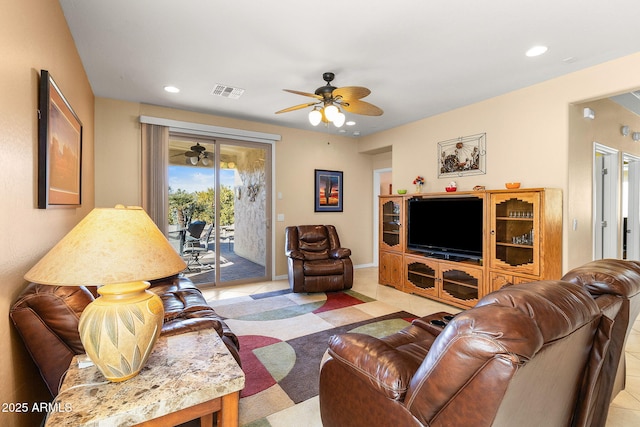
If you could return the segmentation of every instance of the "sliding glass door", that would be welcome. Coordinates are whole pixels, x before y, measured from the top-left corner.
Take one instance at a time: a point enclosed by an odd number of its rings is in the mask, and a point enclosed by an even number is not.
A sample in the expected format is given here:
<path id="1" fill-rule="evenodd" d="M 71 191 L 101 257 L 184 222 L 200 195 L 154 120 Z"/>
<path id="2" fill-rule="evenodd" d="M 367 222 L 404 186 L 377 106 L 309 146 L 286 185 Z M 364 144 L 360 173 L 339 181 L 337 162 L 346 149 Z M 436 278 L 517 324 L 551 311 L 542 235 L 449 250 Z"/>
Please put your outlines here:
<path id="1" fill-rule="evenodd" d="M 266 280 L 270 275 L 271 254 L 270 215 L 271 187 L 270 183 L 271 145 L 266 144 L 232 141 L 223 141 L 177 134 L 171 134 L 169 139 L 168 194 L 168 235 L 175 248 L 183 257 L 188 266 L 184 274 L 199 285 L 237 283 Z"/>

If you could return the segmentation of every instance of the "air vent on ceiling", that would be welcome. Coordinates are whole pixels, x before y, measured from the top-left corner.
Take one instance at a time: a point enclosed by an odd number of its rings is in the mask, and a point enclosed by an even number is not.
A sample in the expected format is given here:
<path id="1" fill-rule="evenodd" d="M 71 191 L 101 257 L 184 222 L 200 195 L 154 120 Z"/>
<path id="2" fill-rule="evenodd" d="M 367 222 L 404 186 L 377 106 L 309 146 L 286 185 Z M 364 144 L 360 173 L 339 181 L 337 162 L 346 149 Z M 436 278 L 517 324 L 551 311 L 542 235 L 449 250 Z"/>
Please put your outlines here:
<path id="1" fill-rule="evenodd" d="M 224 97 L 226 98 L 237 99 L 244 93 L 244 89 L 232 87 L 220 84 L 216 84 L 211 93 L 213 95 Z"/>

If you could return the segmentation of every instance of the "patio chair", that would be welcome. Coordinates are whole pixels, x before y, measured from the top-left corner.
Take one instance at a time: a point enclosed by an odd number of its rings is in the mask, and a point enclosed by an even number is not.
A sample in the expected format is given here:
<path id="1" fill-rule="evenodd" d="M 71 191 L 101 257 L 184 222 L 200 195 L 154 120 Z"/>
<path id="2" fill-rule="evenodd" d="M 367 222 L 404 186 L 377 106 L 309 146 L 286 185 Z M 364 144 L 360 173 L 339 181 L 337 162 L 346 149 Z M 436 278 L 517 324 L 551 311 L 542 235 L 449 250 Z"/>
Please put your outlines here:
<path id="1" fill-rule="evenodd" d="M 209 251 L 208 245 L 211 234 L 214 228 L 213 223 L 208 229 L 206 233 L 202 234 L 206 223 L 202 221 L 195 221 L 189 225 L 185 243 L 183 253 L 187 258 L 187 270 L 191 271 L 194 266 L 201 269 L 210 268 L 211 266 L 204 264 L 200 261 L 200 257 Z"/>

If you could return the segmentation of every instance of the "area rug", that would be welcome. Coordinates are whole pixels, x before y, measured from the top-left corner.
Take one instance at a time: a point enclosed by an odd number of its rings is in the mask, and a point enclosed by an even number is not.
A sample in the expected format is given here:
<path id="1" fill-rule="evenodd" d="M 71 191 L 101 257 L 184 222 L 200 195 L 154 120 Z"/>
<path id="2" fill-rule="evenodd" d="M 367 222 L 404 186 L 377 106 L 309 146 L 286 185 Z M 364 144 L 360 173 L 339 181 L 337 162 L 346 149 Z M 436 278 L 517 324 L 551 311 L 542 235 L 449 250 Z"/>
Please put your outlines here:
<path id="1" fill-rule="evenodd" d="M 240 409 L 240 425 L 248 427 L 272 426 L 267 417 L 292 407 L 309 401 L 318 395 L 319 366 L 328 345 L 328 340 L 332 335 L 348 332 L 358 332 L 380 337 L 391 334 L 407 326 L 416 316 L 353 291 L 306 294 L 298 294 L 285 290 L 232 299 L 209 301 L 219 315 L 225 318 L 228 325 L 239 336 L 243 369 L 246 376 L 245 389 L 241 392 Z"/>

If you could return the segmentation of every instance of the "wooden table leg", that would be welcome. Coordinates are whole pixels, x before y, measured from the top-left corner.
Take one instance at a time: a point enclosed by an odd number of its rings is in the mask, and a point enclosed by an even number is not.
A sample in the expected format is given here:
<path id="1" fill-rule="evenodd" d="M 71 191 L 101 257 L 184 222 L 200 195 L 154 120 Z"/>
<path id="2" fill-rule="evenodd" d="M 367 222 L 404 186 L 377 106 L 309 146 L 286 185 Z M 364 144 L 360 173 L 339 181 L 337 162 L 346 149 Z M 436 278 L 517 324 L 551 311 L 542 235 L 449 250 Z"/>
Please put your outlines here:
<path id="1" fill-rule="evenodd" d="M 240 391 L 223 396 L 222 399 L 222 405 L 221 409 L 218 413 L 218 427 L 237 427 L 239 424 L 239 397 Z"/>
<path id="2" fill-rule="evenodd" d="M 200 426 L 203 427 L 215 427 L 213 423 L 214 421 L 214 417 L 213 413 L 202 416 L 200 419 Z"/>

